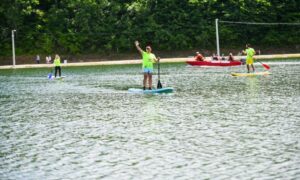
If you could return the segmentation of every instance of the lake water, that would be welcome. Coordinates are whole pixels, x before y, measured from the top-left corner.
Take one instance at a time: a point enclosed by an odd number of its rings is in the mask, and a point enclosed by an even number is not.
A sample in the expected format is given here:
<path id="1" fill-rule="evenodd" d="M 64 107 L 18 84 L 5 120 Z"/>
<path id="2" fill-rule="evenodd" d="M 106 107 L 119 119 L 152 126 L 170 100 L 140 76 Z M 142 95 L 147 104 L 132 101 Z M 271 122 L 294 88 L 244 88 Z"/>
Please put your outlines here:
<path id="1" fill-rule="evenodd" d="M 300 60 L 287 63 L 269 63 L 273 75 L 257 77 L 232 77 L 229 72 L 244 72 L 246 67 L 211 68 L 190 67 L 183 63 L 161 65 L 161 81 L 164 87 L 175 87 L 175 92 L 171 94 L 153 95 L 129 94 L 127 88 L 141 88 L 142 78 L 140 65 L 77 67 L 64 67 L 62 73 L 67 77 L 62 80 L 48 80 L 47 75 L 51 69 L 30 69 L 0 70 L 0 179 L 153 179 L 300 179 Z M 263 71 L 263 67 L 256 63 L 257 71 Z M 154 76 L 154 86 L 158 82 Z"/>

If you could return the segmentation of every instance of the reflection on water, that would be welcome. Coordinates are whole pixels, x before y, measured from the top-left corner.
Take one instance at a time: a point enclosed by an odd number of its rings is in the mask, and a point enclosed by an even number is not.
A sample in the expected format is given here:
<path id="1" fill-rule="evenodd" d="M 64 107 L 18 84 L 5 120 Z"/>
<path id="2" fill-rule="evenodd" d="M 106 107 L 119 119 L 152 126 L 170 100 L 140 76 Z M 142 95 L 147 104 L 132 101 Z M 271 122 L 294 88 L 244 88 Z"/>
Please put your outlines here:
<path id="1" fill-rule="evenodd" d="M 175 93 L 162 95 L 144 95 L 127 93 L 128 88 L 141 86 L 142 78 L 140 67 L 135 65 L 123 66 L 106 66 L 63 68 L 63 74 L 67 77 L 60 81 L 47 81 L 47 69 L 0 70 L 0 179 L 98 179 L 102 178 L 113 179 L 189 179 L 300 179 L 300 149 L 299 145 L 300 133 L 300 86 L 299 82 L 300 64 L 278 64 L 271 65 L 272 75 L 259 77 L 230 77 L 230 72 L 243 72 L 245 67 L 219 68 L 202 68 L 188 67 L 184 64 L 163 64 L 161 80 L 164 86 L 171 86 L 175 88 Z"/>
<path id="2" fill-rule="evenodd" d="M 259 93 L 258 94 L 260 87 L 259 83 L 260 83 L 258 78 L 256 77 L 249 77 L 245 80 L 247 81 L 246 84 L 247 93 L 249 93 L 249 99 L 256 99 Z"/>

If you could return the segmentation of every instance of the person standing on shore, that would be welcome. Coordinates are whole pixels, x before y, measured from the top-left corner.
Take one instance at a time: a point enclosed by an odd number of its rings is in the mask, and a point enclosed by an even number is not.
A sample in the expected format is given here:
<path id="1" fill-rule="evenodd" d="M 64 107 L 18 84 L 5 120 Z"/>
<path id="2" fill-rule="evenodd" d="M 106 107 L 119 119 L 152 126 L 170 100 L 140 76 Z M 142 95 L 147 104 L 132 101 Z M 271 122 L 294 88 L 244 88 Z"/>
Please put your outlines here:
<path id="1" fill-rule="evenodd" d="M 154 54 L 153 55 L 152 50 L 150 46 L 146 46 L 146 51 L 144 51 L 140 48 L 139 43 L 138 41 L 135 41 L 135 45 L 137 49 L 140 53 L 142 56 L 143 61 L 142 64 L 144 76 L 143 83 L 143 90 L 146 90 L 147 83 L 148 81 L 148 89 L 151 90 L 152 88 L 152 79 L 153 67 L 153 63 L 158 61 Z"/>
<path id="2" fill-rule="evenodd" d="M 52 63 L 52 59 L 51 55 L 48 56 L 49 62 L 50 63 Z"/>
<path id="3" fill-rule="evenodd" d="M 36 63 L 39 64 L 40 64 L 40 58 L 39 54 L 37 54 L 36 59 Z"/>
<path id="4" fill-rule="evenodd" d="M 250 47 L 250 44 L 246 44 L 246 50 L 243 51 L 243 53 L 247 55 L 246 58 L 246 60 L 247 72 L 250 73 L 250 64 L 254 73 L 255 71 L 255 69 L 253 63 L 254 63 L 254 59 L 253 56 L 255 55 L 255 51 L 254 49 Z"/>
<path id="5" fill-rule="evenodd" d="M 55 57 L 54 61 L 55 69 L 55 79 L 57 75 L 57 70 L 59 74 L 59 77 L 61 77 L 61 63 L 60 58 L 58 54 L 56 54 Z"/>
<path id="6" fill-rule="evenodd" d="M 46 64 L 50 64 L 49 58 L 50 57 L 46 56 Z"/>

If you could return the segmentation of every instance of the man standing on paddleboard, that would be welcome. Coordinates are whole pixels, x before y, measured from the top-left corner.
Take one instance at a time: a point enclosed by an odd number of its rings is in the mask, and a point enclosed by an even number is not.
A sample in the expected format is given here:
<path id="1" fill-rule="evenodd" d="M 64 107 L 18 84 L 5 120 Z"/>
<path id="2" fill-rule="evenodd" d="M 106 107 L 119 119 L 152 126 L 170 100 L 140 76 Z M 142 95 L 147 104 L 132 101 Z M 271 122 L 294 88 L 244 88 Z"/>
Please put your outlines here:
<path id="1" fill-rule="evenodd" d="M 142 56 L 143 61 L 142 64 L 144 76 L 143 83 L 143 90 L 146 90 L 147 80 L 148 82 L 148 89 L 151 90 L 152 88 L 152 82 L 153 64 L 155 62 L 157 62 L 157 58 L 155 56 L 152 52 L 152 50 L 150 46 L 146 46 L 146 52 L 141 49 L 138 41 L 135 41 L 135 45 L 137 49 L 140 53 Z"/>
<path id="2" fill-rule="evenodd" d="M 250 72 L 250 64 L 254 73 L 255 70 L 254 65 L 253 66 L 254 60 L 253 56 L 255 55 L 255 51 L 254 49 L 250 47 L 250 44 L 246 44 L 246 50 L 242 52 L 247 55 L 246 60 L 247 70 L 249 74 Z"/>

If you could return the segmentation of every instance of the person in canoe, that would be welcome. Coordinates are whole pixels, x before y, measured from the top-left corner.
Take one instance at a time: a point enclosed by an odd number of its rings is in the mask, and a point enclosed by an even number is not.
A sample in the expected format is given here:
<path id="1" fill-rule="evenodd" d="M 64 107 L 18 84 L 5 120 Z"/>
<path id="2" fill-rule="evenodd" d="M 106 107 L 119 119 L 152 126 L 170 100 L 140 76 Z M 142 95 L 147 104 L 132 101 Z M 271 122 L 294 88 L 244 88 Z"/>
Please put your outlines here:
<path id="1" fill-rule="evenodd" d="M 212 61 L 218 61 L 219 59 L 217 55 L 215 54 L 213 54 L 212 57 Z"/>
<path id="2" fill-rule="evenodd" d="M 151 90 L 152 88 L 152 79 L 153 67 L 153 63 L 157 62 L 158 61 L 156 57 L 152 52 L 152 48 L 150 46 L 146 46 L 146 51 L 144 51 L 140 48 L 139 43 L 138 41 L 135 41 L 135 45 L 137 49 L 140 53 L 142 56 L 142 64 L 144 77 L 143 82 L 143 90 L 146 90 L 147 83 L 148 81 L 148 89 Z"/>
<path id="3" fill-rule="evenodd" d="M 222 54 L 221 59 L 223 61 L 227 60 L 226 59 L 224 55 L 225 54 Z"/>
<path id="4" fill-rule="evenodd" d="M 217 61 L 226 60 L 223 54 L 222 57 L 215 54 L 213 54 L 211 60 L 213 61 Z"/>
<path id="5" fill-rule="evenodd" d="M 246 54 L 246 60 L 247 72 L 250 73 L 250 65 L 252 68 L 253 72 L 255 72 L 255 69 L 253 63 L 254 63 L 254 59 L 255 51 L 254 49 L 249 46 L 251 46 L 250 44 L 246 44 L 246 50 L 243 51 L 244 54 Z"/>
<path id="6" fill-rule="evenodd" d="M 198 52 L 196 52 L 195 60 L 198 61 L 204 61 L 204 58 L 202 54 Z"/>
<path id="7" fill-rule="evenodd" d="M 235 61 L 234 57 L 232 53 L 229 53 L 228 60 L 228 61 L 232 62 Z"/>

